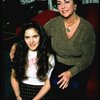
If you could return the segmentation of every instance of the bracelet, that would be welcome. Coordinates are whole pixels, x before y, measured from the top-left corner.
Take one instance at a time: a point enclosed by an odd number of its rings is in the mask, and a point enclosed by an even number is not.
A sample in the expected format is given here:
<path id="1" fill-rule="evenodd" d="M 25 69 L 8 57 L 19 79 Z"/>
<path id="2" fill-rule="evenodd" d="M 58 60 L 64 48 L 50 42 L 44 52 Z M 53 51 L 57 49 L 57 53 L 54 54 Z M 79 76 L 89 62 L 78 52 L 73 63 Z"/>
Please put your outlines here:
<path id="1" fill-rule="evenodd" d="M 20 97 L 20 95 L 17 95 L 16 98 Z"/>

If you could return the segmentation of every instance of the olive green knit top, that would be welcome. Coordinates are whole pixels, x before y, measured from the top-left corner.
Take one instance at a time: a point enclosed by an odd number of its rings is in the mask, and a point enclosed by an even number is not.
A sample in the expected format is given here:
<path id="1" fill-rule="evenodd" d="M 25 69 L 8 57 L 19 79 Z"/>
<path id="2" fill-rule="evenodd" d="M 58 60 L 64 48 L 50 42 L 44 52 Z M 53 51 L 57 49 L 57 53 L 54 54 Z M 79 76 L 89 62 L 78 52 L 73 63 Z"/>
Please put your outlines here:
<path id="1" fill-rule="evenodd" d="M 95 34 L 93 26 L 87 21 L 81 17 L 80 18 L 80 22 L 75 32 L 71 38 L 69 39 L 66 34 L 64 25 L 64 21 L 63 17 L 59 16 L 56 17 L 52 19 L 44 25 L 45 30 L 46 30 L 48 36 L 51 37 L 51 42 L 53 50 L 56 52 L 56 56 L 58 61 L 64 64 L 69 65 L 74 65 L 74 67 L 70 68 L 70 70 L 72 74 L 72 76 L 76 75 L 78 73 L 83 70 L 84 70 L 89 66 L 91 65 L 94 57 L 95 51 Z"/>

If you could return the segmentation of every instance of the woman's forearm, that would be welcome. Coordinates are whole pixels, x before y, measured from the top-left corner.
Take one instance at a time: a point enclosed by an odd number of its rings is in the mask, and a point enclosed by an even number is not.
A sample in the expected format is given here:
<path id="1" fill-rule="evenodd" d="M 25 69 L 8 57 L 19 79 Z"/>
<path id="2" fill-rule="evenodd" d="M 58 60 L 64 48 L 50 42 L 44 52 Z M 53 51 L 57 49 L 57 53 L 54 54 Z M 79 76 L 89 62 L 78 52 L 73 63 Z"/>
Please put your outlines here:
<path id="1" fill-rule="evenodd" d="M 49 79 L 47 79 L 44 85 L 39 92 L 32 100 L 38 100 L 42 99 L 43 96 L 46 95 L 46 94 L 50 89 L 51 86 L 50 85 Z"/>
<path id="2" fill-rule="evenodd" d="M 19 84 L 17 80 L 15 78 L 13 74 L 11 74 L 11 84 L 14 91 L 16 97 L 19 96 L 20 96 Z"/>

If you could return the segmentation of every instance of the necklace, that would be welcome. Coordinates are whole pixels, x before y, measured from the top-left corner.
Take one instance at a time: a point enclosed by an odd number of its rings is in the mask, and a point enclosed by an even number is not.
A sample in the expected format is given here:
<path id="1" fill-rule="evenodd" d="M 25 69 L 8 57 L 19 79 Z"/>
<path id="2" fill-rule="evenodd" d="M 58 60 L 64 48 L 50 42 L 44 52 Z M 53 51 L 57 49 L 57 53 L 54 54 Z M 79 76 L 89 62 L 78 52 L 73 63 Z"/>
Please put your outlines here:
<path id="1" fill-rule="evenodd" d="M 70 32 L 71 31 L 69 26 L 68 28 L 67 26 L 66 31 L 66 32 Z"/>
<path id="2" fill-rule="evenodd" d="M 76 15 L 75 21 L 74 19 L 71 24 L 67 25 L 66 31 L 67 33 L 71 31 L 70 26 L 72 26 L 75 22 L 76 24 L 76 22 L 78 18 Z"/>

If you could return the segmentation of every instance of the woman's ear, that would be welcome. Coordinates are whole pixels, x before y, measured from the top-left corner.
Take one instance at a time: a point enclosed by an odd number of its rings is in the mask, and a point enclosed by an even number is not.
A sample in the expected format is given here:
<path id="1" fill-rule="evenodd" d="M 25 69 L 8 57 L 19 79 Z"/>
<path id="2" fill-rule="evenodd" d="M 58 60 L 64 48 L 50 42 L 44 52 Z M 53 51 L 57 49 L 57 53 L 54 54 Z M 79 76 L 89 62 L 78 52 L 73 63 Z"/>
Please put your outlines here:
<path id="1" fill-rule="evenodd" d="M 77 8 L 77 4 L 76 3 L 74 9 L 76 12 Z"/>

